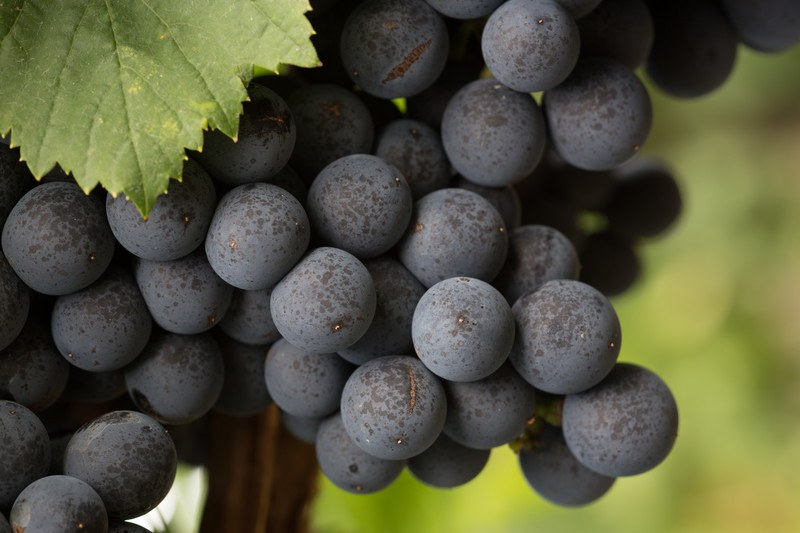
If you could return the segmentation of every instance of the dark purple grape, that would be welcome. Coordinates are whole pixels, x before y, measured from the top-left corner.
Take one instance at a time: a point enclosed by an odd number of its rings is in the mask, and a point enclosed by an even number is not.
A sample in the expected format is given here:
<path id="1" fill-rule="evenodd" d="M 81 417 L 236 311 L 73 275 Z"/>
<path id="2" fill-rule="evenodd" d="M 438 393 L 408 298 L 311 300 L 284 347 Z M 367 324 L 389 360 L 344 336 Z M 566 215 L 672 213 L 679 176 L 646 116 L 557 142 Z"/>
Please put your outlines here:
<path id="1" fill-rule="evenodd" d="M 29 484 L 46 475 L 50 466 L 50 440 L 44 425 L 32 411 L 20 404 L 0 399 L 0 460 L 0 509 L 9 509 L 19 493 Z"/>
<path id="2" fill-rule="evenodd" d="M 287 191 L 294 197 L 304 206 L 307 198 L 308 188 L 299 175 L 293 170 L 289 166 L 285 166 L 282 170 L 270 178 L 268 182 L 281 188 Z"/>
<path id="3" fill-rule="evenodd" d="M 1 511 L 0 513 L 0 533 L 13 533 L 10 525 L 5 517 Z"/>
<path id="4" fill-rule="evenodd" d="M 0 253 L 0 351 L 12 343 L 22 330 L 28 317 L 30 306 L 30 300 L 29 289 L 19 278 L 10 266 L 1 250 Z"/>
<path id="5" fill-rule="evenodd" d="M 790 48 L 800 41 L 800 4 L 795 0 L 721 0 L 722 7 L 727 17 L 734 27 L 740 40 L 745 44 L 753 49 L 765 52 L 779 52 Z"/>
<path id="6" fill-rule="evenodd" d="M 588 236 L 582 244 L 580 255 L 581 263 L 580 281 L 589 284 L 607 296 L 612 296 L 621 294 L 630 288 L 640 276 L 642 268 L 640 260 L 632 242 L 628 239 L 607 231 L 603 231 Z"/>
<path id="7" fill-rule="evenodd" d="M 598 5 L 602 3 L 601 0 L 553 0 L 565 8 L 573 17 L 577 19 L 591 13 Z"/>
<path id="8" fill-rule="evenodd" d="M 10 513 L 10 522 L 15 532 L 60 533 L 78 531 L 82 533 L 108 533 L 108 518 L 103 500 L 93 488 L 80 479 L 63 475 L 54 475 L 39 479 L 27 486 L 16 499 Z"/>
<path id="9" fill-rule="evenodd" d="M 507 231 L 511 232 L 521 225 L 522 209 L 520 198 L 513 185 L 509 185 L 501 187 L 489 187 L 476 184 L 462 177 L 456 181 L 455 186 L 478 194 L 489 201 L 497 210 L 500 214 L 506 226 Z"/>
<path id="10" fill-rule="evenodd" d="M 90 404 L 99 404 L 109 402 L 127 393 L 123 369 L 101 372 L 91 372 L 74 367 L 69 370 L 69 379 L 63 397 L 67 399 Z"/>
<path id="11" fill-rule="evenodd" d="M 430 447 L 420 454 L 408 459 L 408 468 L 415 478 L 428 485 L 439 488 L 451 488 L 462 485 L 473 479 L 481 472 L 488 461 L 490 454 L 490 450 L 482 450 L 466 447 L 450 439 L 446 434 L 442 433 L 439 437 Z"/>
<path id="12" fill-rule="evenodd" d="M 315 418 L 297 417 L 280 410 L 280 417 L 283 427 L 298 440 L 311 444 L 315 444 L 318 430 L 321 423 L 323 422 L 324 418 Z"/>
<path id="13" fill-rule="evenodd" d="M 0 232 L 8 215 L 13 207 L 26 192 L 35 184 L 32 176 L 24 164 L 20 162 L 19 150 L 10 148 L 5 144 L 0 144 Z"/>
<path id="14" fill-rule="evenodd" d="M 273 323 L 270 308 L 271 288 L 261 290 L 251 291 L 235 290 L 230 306 L 223 319 L 219 324 L 219 328 L 229 336 L 239 342 L 246 344 L 260 346 L 271 344 L 280 338 L 280 334 Z"/>
<path id="15" fill-rule="evenodd" d="M 214 410 L 229 416 L 247 417 L 261 413 L 272 401 L 264 379 L 264 361 L 268 350 L 267 346 L 256 346 L 244 344 L 224 335 L 220 334 L 216 338 L 222 352 L 224 365 L 224 382 L 219 396 L 214 406 Z"/>
<path id="16" fill-rule="evenodd" d="M 457 19 L 471 19 L 483 17 L 492 13 L 504 0 L 427 0 L 425 1 L 444 16 Z"/>
<path id="17" fill-rule="evenodd" d="M 139 525 L 133 523 L 125 522 L 111 522 L 108 529 L 108 533 L 151 533 L 151 531 Z"/>
<path id="18" fill-rule="evenodd" d="M 646 60 L 652 47 L 654 38 L 654 24 L 652 15 L 645 0 L 604 0 L 591 13 L 577 21 L 580 33 L 582 57 L 594 56 L 609 57 L 633 69 L 640 67 Z"/>

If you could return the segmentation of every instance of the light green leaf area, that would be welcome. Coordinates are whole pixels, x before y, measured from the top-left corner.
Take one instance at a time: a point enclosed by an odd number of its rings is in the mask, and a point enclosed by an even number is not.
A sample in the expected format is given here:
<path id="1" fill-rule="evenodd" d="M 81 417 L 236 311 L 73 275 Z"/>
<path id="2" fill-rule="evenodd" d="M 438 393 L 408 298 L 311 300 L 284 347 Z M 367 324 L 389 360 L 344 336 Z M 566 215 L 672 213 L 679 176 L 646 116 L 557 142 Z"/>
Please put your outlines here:
<path id="1" fill-rule="evenodd" d="M 310 9 L 308 0 L 0 0 L 0 133 L 7 136 L 10 129 L 12 142 L 37 178 L 45 174 L 58 163 L 87 192 L 99 184 L 114 195 L 124 193 L 146 215 L 159 195 L 166 191 L 170 177 L 180 177 L 186 149 L 200 149 L 205 127 L 217 128 L 233 138 L 236 134 L 247 86 L 255 68 L 276 71 L 280 63 L 314 67 L 319 62 L 309 38 L 314 33 L 304 13 Z"/>

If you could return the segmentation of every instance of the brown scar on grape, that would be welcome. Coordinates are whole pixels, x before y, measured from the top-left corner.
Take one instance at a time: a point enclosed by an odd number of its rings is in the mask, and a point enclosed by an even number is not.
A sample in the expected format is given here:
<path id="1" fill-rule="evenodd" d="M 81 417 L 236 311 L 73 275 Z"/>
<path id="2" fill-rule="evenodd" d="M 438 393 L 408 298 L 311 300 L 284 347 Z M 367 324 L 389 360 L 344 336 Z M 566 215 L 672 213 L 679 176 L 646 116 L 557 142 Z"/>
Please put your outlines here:
<path id="1" fill-rule="evenodd" d="M 338 102 L 333 102 L 328 105 L 323 106 L 323 108 L 328 114 L 332 115 L 336 118 L 340 118 L 342 115 L 341 108 L 341 104 Z"/>
<path id="2" fill-rule="evenodd" d="M 409 414 L 413 415 L 416 402 L 416 386 L 415 377 L 414 373 L 413 368 L 409 367 L 408 372 L 410 391 L 409 410 Z"/>
<path id="3" fill-rule="evenodd" d="M 433 39 L 428 39 L 428 40 L 416 46 L 399 64 L 395 66 L 381 82 L 383 84 L 394 80 L 403 76 L 408 70 L 422 55 L 431 45 Z"/>

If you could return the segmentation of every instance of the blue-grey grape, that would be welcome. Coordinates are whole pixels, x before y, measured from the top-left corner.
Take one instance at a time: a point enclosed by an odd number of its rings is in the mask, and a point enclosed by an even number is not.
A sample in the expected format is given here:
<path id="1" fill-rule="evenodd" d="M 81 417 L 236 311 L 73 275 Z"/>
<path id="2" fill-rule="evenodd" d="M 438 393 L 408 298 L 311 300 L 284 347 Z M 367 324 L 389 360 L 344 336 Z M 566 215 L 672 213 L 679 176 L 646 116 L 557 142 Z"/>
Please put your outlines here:
<path id="1" fill-rule="evenodd" d="M 427 0 L 425 1 L 440 13 L 448 17 L 458 19 L 473 19 L 483 17 L 492 13 L 504 0 Z"/>
<path id="2" fill-rule="evenodd" d="M 442 433 L 436 441 L 426 450 L 408 460 L 408 468 L 415 478 L 428 485 L 440 488 L 451 488 L 462 485 L 473 479 L 481 472 L 488 461 L 491 451 L 465 447 L 449 438 L 446 434 Z"/>
<path id="3" fill-rule="evenodd" d="M 308 217 L 301 204 L 289 192 L 275 185 L 264 183 L 254 183 L 240 186 L 227 193 L 217 205 L 205 242 L 205 249 L 209 264 L 223 280 L 237 288 L 247 290 L 260 290 L 274 286 L 294 265 L 305 252 L 310 240 L 310 229 Z"/>
<path id="4" fill-rule="evenodd" d="M 230 306 L 218 327 L 229 336 L 239 342 L 250 345 L 269 345 L 279 339 L 280 335 L 272 320 L 270 309 L 271 288 L 252 291 L 235 290 Z"/>
<path id="5" fill-rule="evenodd" d="M 12 343 L 22 330 L 27 319 L 30 307 L 30 296 L 28 288 L 19 278 L 8 263 L 2 251 L 0 251 L 0 351 Z"/>
<path id="6" fill-rule="evenodd" d="M 381 131 L 376 144 L 375 154 L 399 170 L 407 182 L 415 199 L 419 198 L 432 191 L 447 187 L 450 181 L 450 164 L 443 147 L 440 135 L 430 126 L 418 120 L 408 119 L 400 119 L 391 122 Z"/>
<path id="7" fill-rule="evenodd" d="M 15 402 L 0 399 L 0 471 L 0 509 L 10 508 L 17 496 L 28 484 L 46 475 L 50 466 L 50 439 L 43 423 L 31 410 Z"/>
<path id="8" fill-rule="evenodd" d="M 765 52 L 779 52 L 787 49 L 796 44 L 800 39 L 800 4 L 795 0 L 761 0 L 757 2 L 749 0 L 722 0 L 721 5 L 726 15 L 736 30 L 739 38 L 742 42 L 753 49 Z"/>
<path id="9" fill-rule="evenodd" d="M 337 352 L 340 356 L 351 363 L 359 365 L 377 357 L 389 355 L 412 354 L 413 346 L 411 327 L 415 307 L 425 291 L 425 287 L 397 260 L 389 256 L 384 256 L 363 262 L 372 277 L 376 293 L 376 307 L 374 317 L 368 329 L 356 343 Z"/>
<path id="10" fill-rule="evenodd" d="M 41 533 L 61 533 L 69 531 L 79 531 L 83 533 L 108 533 L 108 517 L 103 501 L 96 491 L 85 482 L 73 477 L 62 475 L 53 475 L 36 480 L 25 488 L 16 499 L 10 513 L 10 522 L 15 531 L 22 532 L 27 531 Z"/>
<path id="11" fill-rule="evenodd" d="M 99 278 L 110 264 L 114 251 L 115 241 L 107 222 L 102 204 L 95 196 L 87 196 L 75 183 L 51 182 L 39 185 L 27 192 L 14 207 L 8 217 L 2 231 L 2 250 L 13 269 L 26 285 L 39 292 L 50 295 L 68 294 L 86 287 Z"/>
<path id="12" fill-rule="evenodd" d="M 496 79 L 506 86 L 523 93 L 545 91 L 558 85 L 568 76 L 577 63 L 580 50 L 580 36 L 578 28 L 572 15 L 558 3 L 547 0 L 508 0 L 496 9 L 488 18 L 482 36 L 481 46 L 486 65 Z"/>
<path id="13" fill-rule="evenodd" d="M 179 335 L 171 333 L 164 333 L 154 337 L 136 360 L 125 368 L 125 381 L 129 394 L 139 409 L 162 423 L 176 425 L 189 423 L 200 418 L 214 406 L 221 392 L 224 380 L 224 368 L 222 355 L 219 346 L 209 333 L 193 335 Z"/>
<path id="14" fill-rule="evenodd" d="M 167 431 L 154 419 L 144 414 L 133 411 L 113 411 L 97 418 L 81 427 L 74 435 L 68 444 L 64 459 L 64 473 L 87 483 L 101 496 L 110 518 L 125 519 L 139 516 L 156 507 L 167 494 L 175 477 L 177 466 L 177 457 L 175 447 Z"/>
<path id="15" fill-rule="evenodd" d="M 444 69 L 449 50 L 449 39 L 446 26 L 438 13 L 423 0 L 369 0 L 356 7 L 344 23 L 340 46 L 342 62 L 349 77 L 367 93 L 387 99 L 411 96 L 420 92 L 432 84 Z"/>
<path id="16" fill-rule="evenodd" d="M 500 214 L 506 226 L 506 230 L 510 232 L 520 226 L 522 215 L 522 205 L 518 193 L 513 185 L 508 185 L 500 187 L 489 187 L 476 184 L 462 177 L 456 181 L 455 187 L 465 189 L 474 192 L 478 194 L 490 202 L 497 210 Z"/>
<path id="17" fill-rule="evenodd" d="M 115 198 L 109 194 L 106 200 L 106 213 L 110 227 L 116 239 L 124 248 L 137 257 L 153 261 L 166 261 L 178 259 L 187 255 L 196 249 L 203 242 L 214 212 L 217 199 L 214 186 L 207 172 L 196 162 L 191 159 L 186 159 L 183 169 L 182 181 L 171 180 L 167 194 L 159 196 L 148 215 L 145 219 L 136 206 L 121 194 Z"/>
<path id="18" fill-rule="evenodd" d="M 200 333 L 209 330 L 223 318 L 231 302 L 234 288 L 220 279 L 207 261 L 201 248 L 186 257 L 168 262 L 155 262 L 139 259 L 136 263 L 134 271 L 136 280 L 143 298 L 152 317 L 158 326 L 173 333 L 188 335 Z"/>
<path id="19" fill-rule="evenodd" d="M 368 270 L 358 259 L 343 250 L 327 247 L 322 247 L 313 250 L 296 265 L 274 288 L 271 296 L 270 305 L 273 322 L 283 337 L 294 346 L 311 353 L 334 353 L 355 343 L 368 329 L 374 315 L 376 304 L 375 288 Z"/>
<path id="20" fill-rule="evenodd" d="M 147 343 L 152 330 L 152 319 L 136 282 L 127 271 L 112 266 L 98 281 L 81 291 L 58 297 L 53 308 L 50 325 L 54 342 L 60 353 L 73 365 L 84 370 L 95 372 L 105 372 L 121 368 L 135 359 Z"/>
<path id="21" fill-rule="evenodd" d="M 271 346 L 263 365 L 263 373 L 270 396 L 280 409 L 294 416 L 308 418 L 318 418 L 327 416 L 338 410 L 343 387 L 355 367 L 334 353 L 308 353 L 292 345 L 283 338 Z"/>
<path id="22" fill-rule="evenodd" d="M 263 378 L 264 360 L 268 351 L 267 346 L 250 345 L 239 342 L 223 334 L 218 334 L 216 338 L 222 352 L 224 367 L 224 380 L 222 388 L 213 409 L 228 416 L 246 417 L 255 415 L 263 411 L 272 401 Z"/>
<path id="23" fill-rule="evenodd" d="M 583 391 L 599 383 L 615 365 L 621 344 L 621 328 L 616 312 L 606 297 L 596 289 L 584 283 L 573 280 L 554 280 L 545 283 L 518 299 L 512 308 L 517 326 L 516 340 L 509 359 L 521 376 L 537 389 L 554 394 L 571 394 Z"/>
<path id="24" fill-rule="evenodd" d="M 353 154 L 336 160 L 325 167 L 311 184 L 306 205 L 313 230 L 326 244 L 342 249 L 360 258 L 374 257 L 390 250 L 403 235 L 410 220 L 413 201 L 409 185 L 398 169 L 376 156 L 365 154 Z"/>
<path id="25" fill-rule="evenodd" d="M 519 182 L 534 170 L 543 156 L 546 138 L 545 123 L 540 109 L 531 95 L 517 92 L 492 79 L 480 79 L 467 84 L 454 94 L 448 103 L 442 118 L 441 133 L 444 149 L 454 168 L 464 177 L 477 184 L 492 187 L 498 187 Z"/>
<path id="26" fill-rule="evenodd" d="M 541 496 L 547 500 L 558 505 L 572 507 L 585 505 L 594 502 L 606 493 L 614 483 L 616 478 L 596 473 L 580 463 L 567 446 L 560 428 L 552 426 L 545 425 L 540 433 L 533 438 L 531 449 L 519 451 L 519 467 L 530 486 Z"/>
<path id="27" fill-rule="evenodd" d="M 319 426 L 316 438 L 316 456 L 323 474 L 335 485 L 341 489 L 356 494 L 367 494 L 376 492 L 389 486 L 400 474 L 405 466 L 405 461 L 381 459 L 367 453 L 357 446 L 345 429 L 341 415 L 337 413 L 323 421 Z"/>
<path id="28" fill-rule="evenodd" d="M 460 276 L 473 277 L 489 282 L 493 280 L 501 269 L 506 258 L 508 243 L 507 230 L 501 216 L 488 200 L 475 193 L 462 189 L 448 188 L 435 191 L 423 197 L 416 202 L 409 227 L 398 248 L 399 260 L 424 286 L 429 287 L 444 279 Z"/>
<path id="29" fill-rule="evenodd" d="M 489 377 L 473 382 L 444 382 L 447 398 L 447 412 L 444 433 L 454 441 L 469 448 L 488 449 L 507 444 L 520 435 L 533 415 L 536 402 L 536 390 L 522 379 L 507 362 Z"/>
<path id="30" fill-rule="evenodd" d="M 607 476 L 627 476 L 640 474 L 655 467 L 667 457 L 677 436 L 678 412 L 675 400 L 667 385 L 654 373 L 642 367 L 627 363 L 620 363 L 596 386 L 582 393 L 566 396 L 563 407 L 562 420 L 564 437 L 569 448 L 581 463 L 591 470 Z"/>
<path id="31" fill-rule="evenodd" d="M 416 354 L 429 370 L 441 378 L 461 382 L 474 381 L 485 378 L 496 371 L 506 360 L 514 342 L 515 327 L 513 314 L 507 300 L 491 285 L 475 278 L 458 277 L 446 279 L 430 287 L 420 299 L 414 312 L 412 326 L 412 336 Z"/>
<path id="32" fill-rule="evenodd" d="M 388 356 L 371 360 L 357 368 L 347 381 L 341 395 L 341 416 L 347 432 L 358 447 L 373 456 L 391 460 L 404 460 L 423 452 L 437 439 L 444 425 L 447 408 L 444 389 L 440 380 L 417 359 L 410 356 Z"/>
<path id="33" fill-rule="evenodd" d="M 553 0 L 565 8 L 576 19 L 583 17 L 589 14 L 601 4 L 601 0 Z"/>
<path id="34" fill-rule="evenodd" d="M 321 424 L 326 419 L 322 417 L 296 417 L 284 411 L 280 411 L 280 417 L 281 423 L 286 430 L 296 438 L 301 441 L 310 444 L 315 444 L 317 433 Z"/>

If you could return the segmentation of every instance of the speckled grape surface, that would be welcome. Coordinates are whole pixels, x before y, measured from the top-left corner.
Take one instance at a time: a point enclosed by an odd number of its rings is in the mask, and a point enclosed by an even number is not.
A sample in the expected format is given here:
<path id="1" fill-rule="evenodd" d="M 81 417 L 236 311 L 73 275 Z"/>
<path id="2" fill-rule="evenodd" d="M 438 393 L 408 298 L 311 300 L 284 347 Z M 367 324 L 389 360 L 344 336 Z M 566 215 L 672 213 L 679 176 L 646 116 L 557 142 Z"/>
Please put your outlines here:
<path id="1" fill-rule="evenodd" d="M 269 347 L 262 345 L 250 345 L 242 343 L 224 335 L 220 334 L 215 337 L 218 343 L 223 356 L 224 370 L 224 379 L 221 391 L 213 408 L 218 412 L 231 416 L 247 417 L 260 413 L 270 404 L 271 400 L 263 375 L 264 361 Z"/>
<path id="2" fill-rule="evenodd" d="M 595 501 L 606 493 L 614 483 L 616 478 L 597 473 L 589 469 L 578 461 L 567 446 L 560 428 L 546 425 L 542 432 L 534 437 L 531 449 L 523 449 L 519 454 L 519 464 L 523 475 L 531 487 L 543 498 L 555 504 L 570 507 L 585 505 Z"/>
<path id="3" fill-rule="evenodd" d="M 196 420 L 209 411 L 215 403 L 222 389 L 224 378 L 223 358 L 218 344 L 209 333 L 194 335 L 181 335 L 164 333 L 154 337 L 139 357 L 125 369 L 125 382 L 131 398 L 139 409 L 162 423 L 175 425 L 188 423 Z"/>
<path id="4" fill-rule="evenodd" d="M 489 282 L 494 279 L 501 269 L 506 258 L 508 242 L 507 230 L 501 216 L 489 202 L 478 194 L 462 189 L 448 188 L 432 192 L 416 202 L 409 227 L 398 247 L 398 257 L 403 264 L 426 288 L 444 279 L 459 276 L 473 277 Z"/>
<path id="5" fill-rule="evenodd" d="M 279 339 L 280 335 L 272 320 L 270 309 L 270 300 L 272 288 L 253 291 L 245 291 L 237 289 L 234 293 L 231 303 L 223 319 L 219 324 L 219 328 L 228 335 L 239 342 L 251 345 L 268 345 Z"/>
<path id="6" fill-rule="evenodd" d="M 429 5 L 445 16 L 458 19 L 471 19 L 483 17 L 488 15 L 506 0 L 426 0 Z"/>
<path id="7" fill-rule="evenodd" d="M 168 194 L 159 196 L 145 220 L 135 206 L 122 195 L 115 197 L 107 196 L 105 209 L 109 225 L 117 241 L 128 251 L 138 257 L 153 261 L 168 261 L 186 256 L 203 243 L 216 205 L 217 198 L 214 186 L 208 173 L 195 160 L 189 159 L 184 162 L 182 181 L 170 180 Z"/>
<path id="8" fill-rule="evenodd" d="M 542 102 L 550 137 L 557 152 L 569 164 L 587 170 L 607 170 L 623 164 L 640 151 L 649 134 L 652 122 L 652 111 L 650 99 L 644 86 L 631 69 L 622 64 L 606 58 L 587 58 L 581 60 L 567 80 L 545 94 Z"/>
<path id="9" fill-rule="evenodd" d="M 46 475 L 50 466 L 50 440 L 44 425 L 32 411 L 16 402 L 0 400 L 0 472 L 0 508 L 10 508 L 19 493 L 30 483 Z"/>
<path id="10" fill-rule="evenodd" d="M 59 297 L 54 304 L 50 325 L 53 339 L 60 353 L 72 364 L 84 370 L 95 372 L 105 372 L 121 368 L 133 361 L 146 345 L 152 330 L 152 319 L 134 278 L 127 271 L 112 267 L 96 282 L 81 291 Z"/>
<path id="11" fill-rule="evenodd" d="M 75 183 L 51 182 L 39 185 L 27 192 L 14 207 L 8 217 L 2 231 L 2 249 L 10 265 L 26 285 L 39 292 L 51 295 L 68 294 L 86 287 L 99 278 L 107 268 L 113 256 L 115 243 L 113 235 L 108 225 L 102 204 L 95 196 L 87 196 Z"/>
<path id="12" fill-rule="evenodd" d="M 333 353 L 352 345 L 367 331 L 374 315 L 376 304 L 375 288 L 368 270 L 358 259 L 343 250 L 327 247 L 322 247 L 313 250 L 296 265 L 273 289 L 270 304 L 273 322 L 283 337 L 296 347 L 312 353 Z"/>
<path id="13" fill-rule="evenodd" d="M 271 346 L 264 363 L 263 370 L 267 388 L 274 402 L 284 411 L 292 415 L 305 418 L 322 417 L 332 414 L 339 408 L 342 390 L 354 367 L 334 353 L 308 353 L 292 345 L 283 338 Z"/>
<path id="14" fill-rule="evenodd" d="M 506 298 L 512 306 L 521 296 L 548 281 L 560 279 L 574 280 L 578 278 L 580 267 L 579 256 L 572 242 L 564 235 L 554 228 L 542 225 L 526 225 L 518 228 L 510 234 L 508 256 L 503 269 L 494 281 L 495 286 Z"/>
<path id="15" fill-rule="evenodd" d="M 444 149 L 452 165 L 460 174 L 476 184 L 493 187 L 503 186 L 521 181 L 536 168 L 544 152 L 546 136 L 545 123 L 541 110 L 530 95 L 517 92 L 492 79 L 480 79 L 467 84 L 454 94 L 448 102 L 442 118 L 441 133 Z"/>
<path id="16" fill-rule="evenodd" d="M 46 324 L 32 314 L 19 336 L 4 350 L 0 354 L 0 397 L 12 400 L 36 412 L 43 410 L 57 401 L 66 387 L 69 374 L 69 365 L 59 353 L 52 340 Z"/>
<path id="17" fill-rule="evenodd" d="M 461 188 L 474 192 L 478 194 L 487 200 L 497 209 L 506 225 L 507 231 L 512 231 L 521 225 L 522 215 L 522 204 L 518 193 L 513 185 L 508 185 L 500 187 L 489 187 L 476 184 L 462 177 L 456 181 L 455 186 Z"/>
<path id="18" fill-rule="evenodd" d="M 329 84 L 315 84 L 303 87 L 292 93 L 287 100 L 297 124 L 297 135 L 295 148 L 291 160 L 292 167 L 306 183 L 310 183 L 326 165 L 341 157 L 355 153 L 370 153 L 375 133 L 372 118 L 368 109 L 356 94 L 340 86 Z"/>
<path id="19" fill-rule="evenodd" d="M 60 533 L 76 531 L 83 533 L 106 533 L 108 529 L 108 518 L 105 506 L 101 498 L 91 486 L 77 478 L 61 475 L 54 475 L 39 479 L 29 485 L 20 493 L 11 510 L 10 522 L 15 531 L 20 532 L 27 531 L 41 533 Z"/>
<path id="20" fill-rule="evenodd" d="M 506 360 L 514 342 L 515 328 L 514 318 L 509 305 L 503 296 L 492 285 L 474 278 L 459 277 L 446 279 L 430 287 L 420 299 L 414 312 L 412 324 L 412 336 L 416 354 L 429 370 L 443 379 L 462 382 L 479 380 L 495 372 Z"/>
<path id="21" fill-rule="evenodd" d="M 438 437 L 443 427 L 447 410 L 447 402 L 441 381 L 416 358 L 409 356 L 389 356 L 375 359 L 359 366 L 348 380 L 341 395 L 341 415 L 348 434 L 361 449 L 376 457 L 393 460 L 403 460 L 418 454 L 428 448 Z"/>
<path id="22" fill-rule="evenodd" d="M 583 391 L 599 383 L 613 368 L 620 350 L 621 342 L 621 328 L 616 312 L 606 297 L 594 288 L 582 282 L 571 280 L 554 280 L 544 284 L 520 298 L 512 307 L 517 327 L 516 340 L 509 359 L 521 376 L 538 389 L 555 394 L 571 394 Z"/>
<path id="23" fill-rule="evenodd" d="M 5 258 L 4 254 L 0 250 L 0 350 L 4 349 L 14 340 L 21 331 L 27 319 L 30 306 L 30 296 L 28 287 L 18 277 Z"/>
<path id="24" fill-rule="evenodd" d="M 226 194 L 219 202 L 206 237 L 205 250 L 210 265 L 223 280 L 237 288 L 247 290 L 260 290 L 274 286 L 298 261 L 308 247 L 310 236 L 310 227 L 308 217 L 300 202 L 284 189 L 268 183 L 254 183 L 237 187 Z"/>
<path id="25" fill-rule="evenodd" d="M 337 413 L 328 418 L 321 423 L 317 432 L 315 449 L 320 468 L 327 478 L 340 489 L 357 494 L 367 494 L 376 492 L 389 486 L 400 474 L 405 466 L 405 461 L 381 459 L 365 452 L 355 444 L 345 429 L 341 416 Z"/>
<path id="26" fill-rule="evenodd" d="M 428 485 L 440 488 L 453 488 L 464 484 L 475 478 L 482 471 L 490 456 L 490 450 L 482 450 L 466 447 L 450 439 L 446 434 L 442 433 L 432 445 L 420 454 L 408 460 L 408 468 L 415 478 Z"/>
<path id="27" fill-rule="evenodd" d="M 509 443 L 521 434 L 534 411 L 536 400 L 535 390 L 517 374 L 507 362 L 490 376 L 481 380 L 465 383 L 444 381 L 447 398 L 447 415 L 444 431 L 451 439 L 467 447 L 479 449 L 489 449 Z"/>
<path id="28" fill-rule="evenodd" d="M 653 468 L 663 461 L 672 449 L 678 430 L 678 410 L 674 397 L 665 383 L 654 373 L 642 367 L 627 363 L 619 363 L 600 384 L 582 393 L 567 396 L 564 402 L 562 424 L 565 439 L 569 448 L 579 461 L 592 470 L 608 476 L 624 476 L 637 475 Z"/>
<path id="29" fill-rule="evenodd" d="M 388 255 L 363 262 L 372 277 L 376 293 L 376 307 L 373 319 L 367 331 L 355 344 L 338 351 L 339 356 L 352 363 L 359 365 L 377 357 L 389 355 L 408 354 L 412 353 L 413 347 L 411 328 L 414 310 L 419 300 L 425 292 L 425 287 L 398 261 Z"/>
<path id="30" fill-rule="evenodd" d="M 160 327 L 170 332 L 187 335 L 200 333 L 213 327 L 222 319 L 228 308 L 232 299 L 234 288 L 222 280 L 211 267 L 201 249 L 186 257 L 168 262 L 155 262 L 139 259 L 135 265 L 134 272 L 137 284 L 153 319 Z"/>
<path id="31" fill-rule="evenodd" d="M 335 160 L 322 170 L 310 186 L 306 206 L 313 230 L 325 243 L 344 250 L 360 258 L 374 257 L 390 250 L 403 235 L 411 217 L 413 201 L 411 191 L 405 179 L 398 169 L 376 156 L 365 154 L 354 154 Z"/>
<path id="32" fill-rule="evenodd" d="M 175 476 L 177 465 L 176 450 L 169 434 L 156 420 L 144 414 L 132 411 L 112 411 L 93 420 L 79 429 L 68 444 L 64 459 L 64 473 L 84 481 L 97 491 L 105 503 L 110 518 L 124 519 L 137 517 L 155 508 L 169 491 Z"/>
<path id="33" fill-rule="evenodd" d="M 496 79 L 508 87 L 522 93 L 545 91 L 554 87 L 565 80 L 577 63 L 580 50 L 580 36 L 577 24 L 567 10 L 558 3 L 547 0 L 508 0 L 496 9 L 487 20 L 481 39 L 481 48 L 486 65 Z"/>
<path id="34" fill-rule="evenodd" d="M 381 132 L 376 143 L 375 154 L 397 168 L 405 178 L 415 199 L 419 198 L 432 191 L 447 187 L 450 181 L 450 165 L 439 134 L 430 126 L 420 121 L 411 119 L 401 119 L 390 122 Z"/>
<path id="35" fill-rule="evenodd" d="M 251 100 L 243 103 L 243 113 L 240 119 L 236 142 L 218 130 L 211 131 L 206 134 L 202 151 L 195 156 L 217 182 L 229 185 L 238 185 L 267 180 L 281 170 L 287 163 L 292 153 L 296 140 L 296 125 L 289 107 L 281 97 L 271 90 L 261 85 L 253 84 L 247 89 Z"/>
<path id="36" fill-rule="evenodd" d="M 449 49 L 449 39 L 446 26 L 440 15 L 423 0 L 368 0 L 355 8 L 343 25 L 340 46 L 343 66 L 353 82 L 359 85 L 367 93 L 386 99 L 412 96 L 424 90 L 434 82 L 444 69 Z"/>

